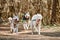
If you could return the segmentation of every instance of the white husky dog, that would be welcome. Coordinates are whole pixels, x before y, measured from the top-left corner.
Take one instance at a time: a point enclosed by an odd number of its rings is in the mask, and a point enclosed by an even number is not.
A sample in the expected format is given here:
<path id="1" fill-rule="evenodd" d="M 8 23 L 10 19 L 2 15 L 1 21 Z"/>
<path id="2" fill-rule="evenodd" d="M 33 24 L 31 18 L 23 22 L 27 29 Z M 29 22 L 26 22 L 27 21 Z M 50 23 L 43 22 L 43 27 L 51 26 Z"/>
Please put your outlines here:
<path id="1" fill-rule="evenodd" d="M 33 35 L 34 29 L 38 32 L 39 35 L 40 33 L 40 29 L 41 25 L 42 15 L 37 13 L 38 14 L 33 15 L 31 22 L 32 32 Z"/>
<path id="2" fill-rule="evenodd" d="M 10 28 L 10 32 L 12 32 L 14 26 L 13 25 L 13 19 L 14 18 L 10 17 L 7 19 L 9 20 Z"/>
<path id="3" fill-rule="evenodd" d="M 16 33 L 18 32 L 19 21 L 19 17 L 16 15 L 13 16 L 13 21 L 14 27 L 13 32 Z"/>
<path id="4" fill-rule="evenodd" d="M 24 16 L 24 17 L 23 21 L 24 19 L 23 26 L 25 30 L 29 28 L 29 25 L 30 15 L 28 11 Z"/>

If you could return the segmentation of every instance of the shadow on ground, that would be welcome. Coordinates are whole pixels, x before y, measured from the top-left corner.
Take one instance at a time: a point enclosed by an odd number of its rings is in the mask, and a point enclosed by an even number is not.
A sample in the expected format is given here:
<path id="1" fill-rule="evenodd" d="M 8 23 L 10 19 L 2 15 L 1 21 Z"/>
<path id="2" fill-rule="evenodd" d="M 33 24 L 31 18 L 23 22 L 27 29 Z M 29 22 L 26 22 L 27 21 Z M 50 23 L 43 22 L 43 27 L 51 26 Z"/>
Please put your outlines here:
<path id="1" fill-rule="evenodd" d="M 15 36 L 9 36 L 9 35 L 5 35 L 5 37 L 3 38 L 4 35 L 2 37 L 0 37 L 0 40 L 32 40 L 33 39 L 33 40 L 60 40 L 59 38 L 60 38 L 60 32 L 41 32 L 41 35 L 43 35 L 43 37 L 42 38 L 40 38 L 41 36 L 36 36 L 37 35 L 39 34 L 37 32 L 34 32 L 34 34 L 32 35 L 32 33 L 30 32 L 29 33 L 21 33 L 21 34 L 19 33 L 19 35 L 16 36 L 17 37 L 20 37 L 16 39 L 16 38 L 14 38 Z M 32 39 L 37 37 L 37 39 L 33 39 Z M 48 36 L 48 38 L 46 38 L 46 36 Z M 44 39 L 43 37 L 45 37 Z M 49 37 L 51 37 L 50 39 Z M 32 36 L 35 35 L 35 36 Z M 52 38 L 52 37 L 54 37 Z M 20 36 L 19 36 L 20 35 Z M 6 38 L 5 37 L 6 37 Z M 58 37 L 58 38 L 57 38 Z M 23 39 L 22 39 L 23 38 Z M 31 38 L 31 39 L 30 39 Z"/>
<path id="2" fill-rule="evenodd" d="M 60 32 L 41 32 L 41 35 L 45 36 L 54 37 L 60 37 Z M 26 33 L 24 34 L 31 35 L 32 35 L 31 31 L 30 33 Z M 33 35 L 38 35 L 37 31 L 36 33 L 35 31 Z"/>
<path id="3" fill-rule="evenodd" d="M 41 35 L 45 36 L 56 37 L 60 37 L 60 32 L 41 32 Z"/>

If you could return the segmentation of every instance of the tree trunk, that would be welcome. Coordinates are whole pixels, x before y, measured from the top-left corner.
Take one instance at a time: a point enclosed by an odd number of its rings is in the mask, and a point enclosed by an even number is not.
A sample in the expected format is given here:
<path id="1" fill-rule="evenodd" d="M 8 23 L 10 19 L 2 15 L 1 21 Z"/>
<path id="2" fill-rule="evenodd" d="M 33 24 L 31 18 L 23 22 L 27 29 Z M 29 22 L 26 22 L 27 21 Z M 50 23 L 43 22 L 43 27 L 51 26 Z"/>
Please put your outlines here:
<path id="1" fill-rule="evenodd" d="M 55 24 L 56 22 L 56 14 L 57 4 L 57 0 L 53 0 L 52 12 L 51 19 L 51 24 Z"/>

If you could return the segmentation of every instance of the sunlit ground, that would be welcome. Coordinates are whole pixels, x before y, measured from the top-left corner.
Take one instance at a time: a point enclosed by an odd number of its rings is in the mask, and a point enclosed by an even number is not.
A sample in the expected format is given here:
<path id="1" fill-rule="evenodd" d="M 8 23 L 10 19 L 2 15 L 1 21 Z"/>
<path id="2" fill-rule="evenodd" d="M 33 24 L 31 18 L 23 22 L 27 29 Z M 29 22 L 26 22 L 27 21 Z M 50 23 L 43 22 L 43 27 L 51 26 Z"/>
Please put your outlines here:
<path id="1" fill-rule="evenodd" d="M 59 40 L 60 36 L 60 27 L 58 26 L 48 26 L 50 25 L 46 26 L 42 26 L 41 30 L 41 34 L 39 36 L 37 32 L 34 32 L 33 36 L 32 33 L 30 29 L 28 30 L 23 30 L 23 28 L 20 24 L 21 28 L 20 26 L 19 31 L 18 33 L 9 33 L 11 32 L 7 29 L 9 29 L 8 25 L 5 24 L 5 27 L 4 25 L 0 25 L 0 39 L 7 39 L 12 40 L 10 39 L 15 40 L 22 39 L 27 40 L 31 39 L 29 40 L 33 39 L 37 39 L 35 40 L 39 39 L 44 40 L 49 40 L 47 39 L 51 40 L 49 39 L 54 40 Z M 5 30 L 2 30 L 2 28 L 5 28 Z"/>

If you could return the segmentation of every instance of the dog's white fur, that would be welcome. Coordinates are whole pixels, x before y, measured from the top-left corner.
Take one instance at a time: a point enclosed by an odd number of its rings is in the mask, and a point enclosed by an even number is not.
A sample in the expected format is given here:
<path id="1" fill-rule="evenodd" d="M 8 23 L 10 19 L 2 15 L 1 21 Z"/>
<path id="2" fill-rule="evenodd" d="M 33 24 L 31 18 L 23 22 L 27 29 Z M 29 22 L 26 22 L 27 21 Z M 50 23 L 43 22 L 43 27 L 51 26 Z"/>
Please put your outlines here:
<path id="1" fill-rule="evenodd" d="M 26 18 L 26 16 L 29 17 L 29 19 L 28 20 L 24 20 L 23 25 L 23 26 L 25 30 L 29 28 L 30 15 L 28 11 L 25 16 Z"/>
<path id="2" fill-rule="evenodd" d="M 41 14 L 37 14 L 33 16 L 31 21 L 31 27 L 32 27 L 32 35 L 34 31 L 34 28 L 38 33 L 40 35 L 40 29 L 41 29 L 41 20 L 42 20 L 42 15 Z M 36 21 L 37 19 L 40 19 L 39 24 L 38 25 L 36 24 Z M 36 26 L 37 25 L 37 26 Z"/>

